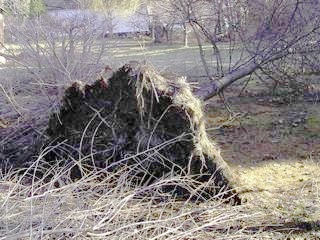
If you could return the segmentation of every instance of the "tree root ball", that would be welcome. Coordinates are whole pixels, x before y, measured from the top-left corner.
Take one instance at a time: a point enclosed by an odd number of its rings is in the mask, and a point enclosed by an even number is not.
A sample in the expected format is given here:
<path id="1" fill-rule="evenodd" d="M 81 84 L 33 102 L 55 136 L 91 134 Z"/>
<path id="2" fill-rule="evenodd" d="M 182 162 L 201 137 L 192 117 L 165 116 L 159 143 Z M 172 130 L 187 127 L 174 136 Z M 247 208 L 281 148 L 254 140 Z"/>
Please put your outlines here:
<path id="1" fill-rule="evenodd" d="M 239 200 L 232 188 L 234 187 L 233 176 L 228 166 L 221 157 L 218 149 L 208 137 L 206 133 L 204 115 L 201 101 L 193 95 L 191 86 L 187 82 L 185 78 L 168 79 L 160 75 L 150 67 L 134 63 L 121 67 L 109 80 L 101 79 L 90 85 L 82 86 L 76 83 L 66 90 L 60 112 L 51 115 L 47 132 L 50 138 L 49 143 L 59 144 L 63 143 L 65 147 L 57 148 L 46 156 L 47 161 L 54 161 L 63 158 L 67 161 L 79 161 L 86 166 L 88 171 L 96 168 L 114 171 L 124 166 L 140 166 L 131 169 L 131 174 L 138 183 L 148 184 L 173 173 L 183 175 L 191 174 L 199 182 L 205 182 L 212 178 L 215 186 L 208 187 L 204 193 L 208 196 L 212 196 L 224 190 L 228 191 L 225 197 L 235 196 L 237 204 Z M 85 174 L 84 169 L 75 166 L 72 172 L 72 178 L 76 179 Z M 182 195 L 188 194 L 181 188 L 176 193 Z M 170 186 L 167 190 L 172 190 L 175 186 Z"/>

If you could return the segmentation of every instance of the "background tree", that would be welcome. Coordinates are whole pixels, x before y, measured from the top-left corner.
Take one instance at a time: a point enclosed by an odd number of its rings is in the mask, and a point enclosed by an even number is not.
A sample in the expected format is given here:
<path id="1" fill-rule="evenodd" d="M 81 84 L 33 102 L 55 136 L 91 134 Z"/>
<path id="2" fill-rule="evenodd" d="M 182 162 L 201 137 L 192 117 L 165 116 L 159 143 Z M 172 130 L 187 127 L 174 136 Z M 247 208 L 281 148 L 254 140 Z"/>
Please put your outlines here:
<path id="1" fill-rule="evenodd" d="M 38 16 L 46 11 L 46 8 L 43 0 L 23 0 L 19 1 L 9 0 L 0 0 L 0 42 L 2 46 L 4 43 L 4 23 L 5 13 L 9 15 L 22 16 L 26 17 L 27 16 Z"/>
<path id="2" fill-rule="evenodd" d="M 170 5 L 168 5 L 168 1 L 163 1 L 159 2 L 153 1 L 146 1 L 144 4 L 146 5 L 147 11 L 148 16 L 150 20 L 150 24 L 152 33 L 152 38 L 153 42 L 158 43 L 162 42 L 162 38 L 165 36 L 166 37 L 166 41 L 169 42 L 169 38 L 170 40 L 172 34 L 172 30 L 177 21 L 176 17 L 171 11 Z"/>
<path id="3" fill-rule="evenodd" d="M 107 11 L 111 9 L 121 15 L 128 15 L 126 14 L 131 13 L 134 11 L 138 8 L 140 4 L 140 0 L 78 0 L 78 4 L 83 8 L 87 9 L 91 9 L 102 12 L 107 10 Z"/>
<path id="4" fill-rule="evenodd" d="M 9 15 L 20 16 L 25 16 L 23 17 L 29 16 L 30 10 L 30 4 L 31 0 L 23 0 L 19 1 L 9 0 L 2 0 L 3 2 L 3 7 Z"/>
<path id="5" fill-rule="evenodd" d="M 172 2 L 172 12 L 183 17 L 191 26 L 196 36 L 205 69 L 210 82 L 199 88 L 198 95 L 205 100 L 217 94 L 232 83 L 249 75 L 262 73 L 272 79 L 272 75 L 276 74 L 291 81 L 295 81 L 306 68 L 312 71 L 319 70 L 319 51 L 320 47 L 319 36 L 320 20 L 318 14 L 320 10 L 320 1 L 308 1 L 284 0 L 267 1 L 263 0 L 253 1 L 187 0 L 181 0 Z M 205 42 L 209 42 L 212 46 L 212 56 L 215 62 L 208 62 L 204 56 L 202 47 Z M 222 25 L 225 29 L 223 33 L 228 33 L 227 40 L 223 44 L 218 36 L 222 31 Z"/>
<path id="6" fill-rule="evenodd" d="M 5 11 L 2 4 L 3 4 L 1 0 L 0 2 L 0 53 L 1 53 L 3 49 L 4 39 L 4 11 Z M 1 63 L 5 63 L 5 59 L 4 57 L 0 57 L 0 61 Z"/>
<path id="7" fill-rule="evenodd" d="M 183 29 L 183 33 L 184 45 L 188 47 L 188 33 L 190 32 L 189 25 L 189 20 L 192 13 L 192 9 L 190 8 L 190 4 L 191 0 L 189 1 L 179 1 L 166 0 L 164 1 L 145 1 L 144 4 L 146 4 L 148 9 L 149 16 L 151 19 L 153 38 L 154 42 L 161 42 L 161 39 L 165 34 L 167 42 L 169 41 L 169 35 L 172 35 L 173 30 L 174 26 L 178 26 Z"/>
<path id="8" fill-rule="evenodd" d="M 80 8 L 83 9 L 89 9 L 103 14 L 106 20 L 108 32 L 110 34 L 112 34 L 117 23 L 115 21 L 116 16 L 125 16 L 129 15 L 135 11 L 136 11 L 139 6 L 140 0 L 79 0 L 78 3 Z"/>
<path id="9" fill-rule="evenodd" d="M 152 14 L 160 25 L 169 20 L 174 23 L 178 23 L 184 27 L 184 43 L 188 45 L 188 28 L 192 29 L 198 43 L 203 65 L 210 82 L 198 90 L 198 94 L 204 99 L 212 97 L 234 82 L 252 74 L 269 81 L 271 85 L 276 86 L 281 83 L 294 85 L 300 81 L 299 77 L 302 72 L 319 70 L 319 19 L 318 14 L 320 5 L 319 1 L 276 0 L 272 1 L 263 0 L 251 1 L 240 0 L 236 1 L 206 0 L 181 0 L 175 1 L 171 0 L 161 1 L 147 1 L 152 10 Z M 203 51 L 203 45 L 208 42 L 212 45 L 211 55 L 214 62 L 207 61 L 208 52 Z"/>

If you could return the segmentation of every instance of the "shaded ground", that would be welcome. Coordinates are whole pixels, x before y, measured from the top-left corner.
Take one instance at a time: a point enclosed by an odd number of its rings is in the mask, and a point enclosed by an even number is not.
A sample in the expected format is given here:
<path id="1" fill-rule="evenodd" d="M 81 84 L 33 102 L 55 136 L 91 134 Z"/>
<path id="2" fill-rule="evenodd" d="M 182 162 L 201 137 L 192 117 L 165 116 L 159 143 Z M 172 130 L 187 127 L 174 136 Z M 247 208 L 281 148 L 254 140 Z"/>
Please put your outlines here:
<path id="1" fill-rule="evenodd" d="M 215 137 L 222 148 L 226 159 L 228 159 L 235 165 L 247 165 L 255 166 L 263 162 L 267 162 L 271 160 L 277 160 L 282 161 L 296 159 L 307 159 L 311 157 L 316 158 L 320 156 L 320 116 L 319 103 L 313 103 L 303 102 L 280 105 L 275 105 L 263 103 L 259 103 L 259 97 L 242 97 L 238 98 L 233 98 L 228 101 L 234 111 L 241 114 L 239 118 L 232 122 L 228 123 L 223 127 L 217 130 L 213 129 L 211 132 Z M 213 99 L 207 106 L 209 129 L 222 123 L 228 121 L 229 114 L 222 105 L 219 100 Z"/>
<path id="2" fill-rule="evenodd" d="M 242 196 L 246 199 L 249 207 L 252 211 L 261 212 L 264 216 L 259 224 L 264 225 L 272 224 L 279 225 L 287 226 L 290 230 L 294 226 L 297 232 L 311 230 L 308 234 L 301 234 L 307 239 L 318 239 L 320 212 L 320 194 L 319 190 L 320 180 L 320 103 L 303 101 L 289 104 L 280 104 L 273 102 L 271 95 L 268 100 L 252 93 L 242 97 L 237 96 L 238 90 L 234 88 L 226 91 L 226 99 L 234 111 L 240 113 L 238 120 L 228 122 L 229 114 L 221 100 L 217 98 L 210 101 L 207 106 L 208 127 L 212 136 L 218 143 L 221 148 L 223 157 L 232 167 L 239 177 L 239 185 L 244 188 Z M 274 231 L 278 227 L 274 227 L 268 230 Z M 224 123 L 223 127 L 216 128 Z"/>

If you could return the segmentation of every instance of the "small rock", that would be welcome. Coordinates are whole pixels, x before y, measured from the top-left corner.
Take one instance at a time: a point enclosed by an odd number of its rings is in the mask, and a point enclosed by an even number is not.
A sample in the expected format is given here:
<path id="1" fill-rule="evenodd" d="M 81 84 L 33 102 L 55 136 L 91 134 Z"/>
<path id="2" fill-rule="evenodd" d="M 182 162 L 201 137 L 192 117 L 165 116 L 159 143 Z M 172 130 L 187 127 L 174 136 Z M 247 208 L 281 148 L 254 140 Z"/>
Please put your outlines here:
<path id="1" fill-rule="evenodd" d="M 283 119 L 279 119 L 278 122 L 279 124 L 283 124 L 284 122 L 284 120 Z"/>

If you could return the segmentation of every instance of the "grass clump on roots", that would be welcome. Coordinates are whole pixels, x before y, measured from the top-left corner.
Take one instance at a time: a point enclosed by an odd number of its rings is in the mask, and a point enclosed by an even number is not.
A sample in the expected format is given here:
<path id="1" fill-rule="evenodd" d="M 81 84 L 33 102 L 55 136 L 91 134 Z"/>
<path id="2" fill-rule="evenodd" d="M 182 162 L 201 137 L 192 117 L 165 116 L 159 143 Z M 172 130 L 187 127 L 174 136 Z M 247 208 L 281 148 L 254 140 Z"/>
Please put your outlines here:
<path id="1" fill-rule="evenodd" d="M 174 173 L 183 176 L 192 175 L 195 181 L 208 182 L 213 179 L 214 184 L 209 186 L 202 194 L 208 197 L 222 192 L 227 193 L 226 197 L 235 196 L 234 203 L 241 202 L 233 190 L 234 179 L 227 165 L 221 157 L 217 147 L 207 138 L 201 102 L 193 95 L 191 87 L 183 77 L 171 80 L 164 78 L 149 67 L 135 63 L 130 63 L 121 68 L 108 80 L 100 79 L 92 85 L 82 86 L 76 83 L 66 91 L 60 112 L 52 114 L 47 131 L 50 144 L 68 143 L 63 149 L 56 149 L 44 158 L 51 163 L 62 157 L 66 160 L 62 164 L 77 163 L 82 162 L 86 169 L 75 166 L 71 171 L 71 179 L 77 179 L 96 168 L 114 172 L 118 168 L 134 166 L 129 174 L 135 176 L 134 181 L 137 185 L 146 185 L 154 183 L 159 179 Z M 189 191 L 173 185 L 166 187 L 168 192 L 172 192 L 182 197 L 189 197 Z"/>

